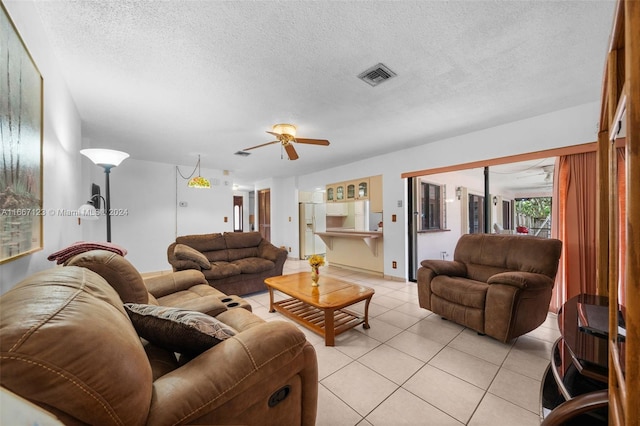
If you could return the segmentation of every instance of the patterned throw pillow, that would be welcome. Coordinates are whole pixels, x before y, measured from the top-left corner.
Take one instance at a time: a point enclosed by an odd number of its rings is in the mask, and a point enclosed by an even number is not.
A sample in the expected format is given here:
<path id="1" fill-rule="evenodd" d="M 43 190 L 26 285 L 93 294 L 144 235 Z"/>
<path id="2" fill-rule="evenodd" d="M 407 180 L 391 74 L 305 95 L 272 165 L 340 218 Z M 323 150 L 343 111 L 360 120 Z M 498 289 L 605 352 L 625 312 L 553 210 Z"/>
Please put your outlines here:
<path id="1" fill-rule="evenodd" d="M 133 325 L 139 336 L 158 346 L 174 352 L 195 356 L 203 352 L 237 333 L 233 328 L 208 315 L 199 312 L 161 306 L 128 303 L 123 305 L 128 313 Z"/>
<path id="2" fill-rule="evenodd" d="M 177 260 L 189 260 L 194 262 L 201 268 L 206 270 L 211 269 L 211 265 L 209 261 L 206 256 L 200 252 L 186 245 L 182 244 L 176 244 L 174 248 L 174 254 Z"/>

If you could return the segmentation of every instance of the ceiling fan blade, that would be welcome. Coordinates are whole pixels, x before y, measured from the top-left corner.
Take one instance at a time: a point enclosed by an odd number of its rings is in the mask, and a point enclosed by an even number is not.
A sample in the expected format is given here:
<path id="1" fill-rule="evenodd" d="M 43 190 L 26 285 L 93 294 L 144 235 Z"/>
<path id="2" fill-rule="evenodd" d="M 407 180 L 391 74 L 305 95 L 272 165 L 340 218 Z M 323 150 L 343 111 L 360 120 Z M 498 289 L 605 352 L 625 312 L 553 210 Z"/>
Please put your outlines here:
<path id="1" fill-rule="evenodd" d="M 290 160 L 295 160 L 299 158 L 299 157 L 294 147 L 290 144 L 285 144 L 284 147 Z"/>
<path id="2" fill-rule="evenodd" d="M 266 133 L 268 133 L 274 136 L 279 139 L 280 139 L 281 136 L 282 135 L 271 131 L 266 131 Z"/>
<path id="3" fill-rule="evenodd" d="M 296 138 L 295 141 L 299 143 L 320 145 L 327 146 L 331 143 L 328 140 L 316 139 Z"/>
<path id="4" fill-rule="evenodd" d="M 243 151 L 246 151 L 261 147 L 269 145 L 276 143 L 280 143 L 281 142 L 277 140 L 275 141 L 270 142 L 255 146 L 248 148 L 243 149 Z"/>

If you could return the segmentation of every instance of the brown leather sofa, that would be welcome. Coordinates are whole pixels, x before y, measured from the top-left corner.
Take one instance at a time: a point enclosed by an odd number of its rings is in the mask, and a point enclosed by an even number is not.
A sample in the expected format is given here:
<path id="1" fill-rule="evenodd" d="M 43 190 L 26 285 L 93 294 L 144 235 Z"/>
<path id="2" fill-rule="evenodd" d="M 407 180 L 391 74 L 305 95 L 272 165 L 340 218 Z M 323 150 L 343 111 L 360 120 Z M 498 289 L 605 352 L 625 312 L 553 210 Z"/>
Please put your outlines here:
<path id="1" fill-rule="evenodd" d="M 279 248 L 262 238 L 259 232 L 226 232 L 207 234 L 180 236 L 167 248 L 167 257 L 174 271 L 189 269 L 195 269 L 202 272 L 210 285 L 227 294 L 243 295 L 265 290 L 264 279 L 275 276 L 282 275 L 283 267 L 287 257 L 287 251 Z"/>
<path id="2" fill-rule="evenodd" d="M 462 236 L 456 245 L 453 261 L 439 260 L 423 260 L 417 273 L 418 293 L 420 306 L 457 323 L 505 342 L 533 330 L 545 321 L 548 311 L 562 246 L 561 240 L 530 236 L 486 234 L 468 234 Z"/>
<path id="3" fill-rule="evenodd" d="M 310 425 L 315 424 L 318 380 L 315 352 L 301 331 L 289 323 L 281 321 L 266 322 L 245 309 L 229 309 L 215 317 L 235 329 L 236 335 L 179 364 L 174 353 L 149 344 L 139 337 L 116 291 L 99 275 L 86 268 L 67 266 L 42 271 L 27 278 L 0 297 L 0 382 L 1 386 L 50 412 L 67 425 L 175 425 L 179 424 Z"/>

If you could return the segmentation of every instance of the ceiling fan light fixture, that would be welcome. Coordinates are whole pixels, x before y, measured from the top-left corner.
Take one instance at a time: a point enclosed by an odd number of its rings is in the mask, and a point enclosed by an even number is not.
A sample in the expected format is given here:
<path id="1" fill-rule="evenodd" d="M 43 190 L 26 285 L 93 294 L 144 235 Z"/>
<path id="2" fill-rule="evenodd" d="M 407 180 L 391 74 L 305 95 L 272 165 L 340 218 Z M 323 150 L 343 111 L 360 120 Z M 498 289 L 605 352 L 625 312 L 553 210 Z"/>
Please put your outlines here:
<path id="1" fill-rule="evenodd" d="M 291 136 L 294 137 L 296 136 L 296 128 L 294 125 L 290 124 L 275 124 L 272 129 L 274 133 L 277 133 L 281 135 L 286 134 Z"/>

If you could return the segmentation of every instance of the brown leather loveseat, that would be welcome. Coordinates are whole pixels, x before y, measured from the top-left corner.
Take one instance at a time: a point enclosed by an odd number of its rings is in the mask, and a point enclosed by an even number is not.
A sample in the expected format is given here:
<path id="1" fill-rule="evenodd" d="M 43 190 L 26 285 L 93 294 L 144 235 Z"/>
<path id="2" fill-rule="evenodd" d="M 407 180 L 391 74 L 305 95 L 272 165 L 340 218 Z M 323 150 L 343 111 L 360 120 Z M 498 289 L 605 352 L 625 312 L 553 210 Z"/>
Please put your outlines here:
<path id="1" fill-rule="evenodd" d="M 467 327 L 505 342 L 533 330 L 545 321 L 548 311 L 562 246 L 561 240 L 530 236 L 491 234 L 468 234 L 462 236 L 457 243 L 453 261 L 439 260 L 423 260 L 417 274 L 419 303 L 421 307 Z"/>
<path id="2" fill-rule="evenodd" d="M 283 267 L 287 257 L 287 251 L 275 246 L 263 238 L 259 232 L 226 232 L 207 234 L 180 236 L 167 248 L 167 257 L 174 271 L 190 269 L 195 269 L 202 272 L 210 285 L 226 294 L 243 295 L 265 290 L 264 279 L 275 276 L 282 275 Z"/>
<path id="3" fill-rule="evenodd" d="M 66 425 L 176 425 L 180 424 L 311 425 L 315 424 L 317 397 L 317 366 L 315 352 L 301 331 L 291 324 L 281 321 L 266 322 L 245 309 L 228 309 L 215 318 L 235 330 L 234 335 L 199 353 L 178 362 L 175 353 L 141 339 L 117 292 L 98 274 L 84 267 L 68 266 L 42 271 L 27 278 L 0 297 L 0 384 L 5 388 L 54 414 Z M 171 339 L 184 337 L 176 333 Z"/>

